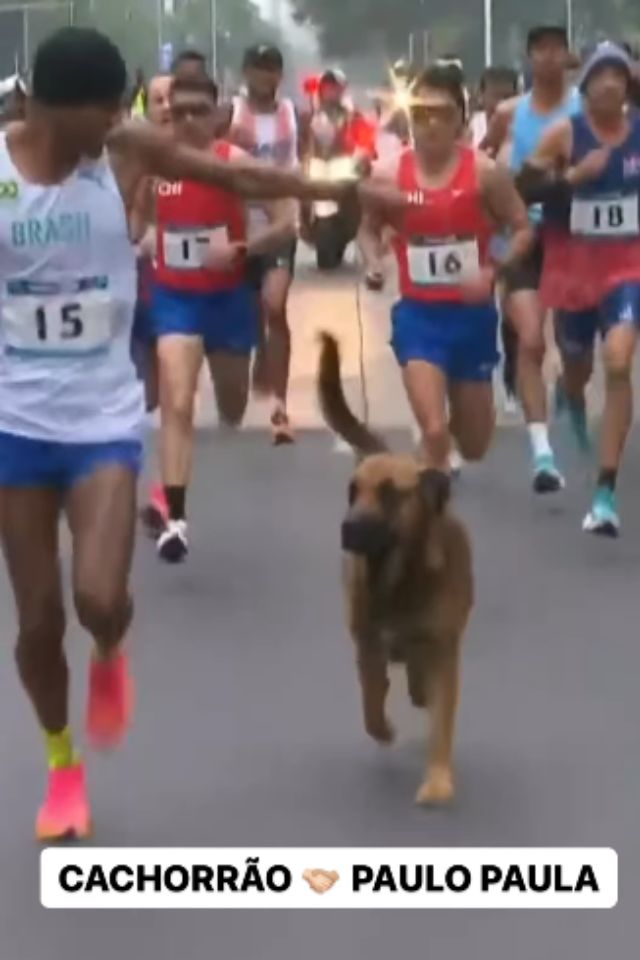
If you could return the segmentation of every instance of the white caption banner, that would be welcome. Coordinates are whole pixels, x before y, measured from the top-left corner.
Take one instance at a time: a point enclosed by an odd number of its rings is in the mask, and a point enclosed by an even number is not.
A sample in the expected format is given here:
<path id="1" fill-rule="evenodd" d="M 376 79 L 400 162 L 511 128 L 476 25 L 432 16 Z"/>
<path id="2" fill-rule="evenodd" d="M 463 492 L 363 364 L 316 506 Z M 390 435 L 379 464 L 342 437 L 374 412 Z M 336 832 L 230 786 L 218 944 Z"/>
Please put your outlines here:
<path id="1" fill-rule="evenodd" d="M 530 909 L 612 909 L 618 902 L 618 856 L 614 850 L 603 848 L 473 848 L 467 849 L 417 848 L 223 848 L 213 849 L 93 848 L 74 849 L 49 848 L 41 853 L 41 905 L 54 909 Z"/>

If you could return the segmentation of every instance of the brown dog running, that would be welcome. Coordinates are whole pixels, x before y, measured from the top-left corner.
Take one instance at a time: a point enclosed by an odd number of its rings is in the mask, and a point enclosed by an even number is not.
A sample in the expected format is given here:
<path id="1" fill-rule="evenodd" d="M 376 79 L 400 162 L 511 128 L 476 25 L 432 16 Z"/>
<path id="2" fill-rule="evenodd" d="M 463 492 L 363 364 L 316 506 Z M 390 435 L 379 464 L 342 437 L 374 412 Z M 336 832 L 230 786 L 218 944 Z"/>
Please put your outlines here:
<path id="1" fill-rule="evenodd" d="M 336 340 L 323 333 L 318 378 L 318 394 L 327 425 L 353 448 L 360 459 L 349 487 L 349 508 L 342 526 L 345 590 L 348 622 L 356 647 L 366 733 L 380 743 L 390 743 L 395 735 L 386 713 L 389 664 L 402 663 L 406 668 L 410 700 L 415 706 L 427 709 L 431 721 L 426 772 L 415 801 L 421 804 L 446 803 L 455 795 L 452 755 L 459 692 L 462 637 L 473 605 L 474 589 L 470 541 L 464 526 L 448 509 L 449 478 L 435 471 L 423 471 L 412 458 L 390 454 L 383 442 L 351 413 L 344 396 L 340 375 L 340 356 Z"/>

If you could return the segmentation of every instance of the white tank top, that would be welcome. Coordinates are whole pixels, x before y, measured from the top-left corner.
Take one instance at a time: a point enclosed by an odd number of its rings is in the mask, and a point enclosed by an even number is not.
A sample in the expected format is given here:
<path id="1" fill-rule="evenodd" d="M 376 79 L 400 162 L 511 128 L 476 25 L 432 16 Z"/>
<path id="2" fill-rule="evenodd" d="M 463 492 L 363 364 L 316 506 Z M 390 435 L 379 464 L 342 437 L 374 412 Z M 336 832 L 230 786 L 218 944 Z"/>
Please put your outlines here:
<path id="1" fill-rule="evenodd" d="M 284 169 L 295 169 L 298 165 L 298 124 L 294 104 L 287 98 L 280 100 L 274 112 L 263 114 L 254 113 L 249 106 L 246 97 L 238 96 L 233 99 L 231 126 L 242 129 L 249 139 L 250 143 L 249 152 L 256 158 Z M 267 217 L 260 205 L 247 204 L 249 237 L 251 240 L 262 231 L 267 223 Z"/>
<path id="2" fill-rule="evenodd" d="M 298 164 L 298 126 L 295 108 L 292 102 L 286 98 L 279 101 L 275 111 L 262 114 L 253 112 L 244 96 L 233 97 L 231 126 L 242 128 L 252 141 L 249 150 L 256 158 L 283 168 L 295 168 Z"/>
<path id="3" fill-rule="evenodd" d="M 472 115 L 470 122 L 470 127 L 473 147 L 477 149 L 486 137 L 488 129 L 487 119 L 485 111 L 478 111 Z"/>
<path id="4" fill-rule="evenodd" d="M 42 186 L 25 182 L 12 162 L 4 133 L 0 135 L 0 430 L 28 437 L 59 442 L 102 442 L 139 436 L 144 424 L 143 389 L 137 378 L 130 351 L 137 278 L 135 252 L 129 238 L 126 213 L 120 192 L 107 158 L 83 164 L 60 185 Z"/>

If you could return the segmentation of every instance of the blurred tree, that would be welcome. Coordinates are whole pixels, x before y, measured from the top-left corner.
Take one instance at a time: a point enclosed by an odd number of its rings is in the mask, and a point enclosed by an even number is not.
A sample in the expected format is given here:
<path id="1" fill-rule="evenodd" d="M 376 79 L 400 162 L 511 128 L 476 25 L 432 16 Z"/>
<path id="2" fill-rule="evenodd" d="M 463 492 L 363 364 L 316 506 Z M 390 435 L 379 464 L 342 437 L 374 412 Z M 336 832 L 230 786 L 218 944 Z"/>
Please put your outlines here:
<path id="1" fill-rule="evenodd" d="M 227 68 L 236 68 L 240 65 L 245 48 L 252 43 L 267 42 L 283 46 L 284 42 L 277 29 L 262 19 L 257 6 L 250 0 L 217 0 L 218 54 L 218 65 Z M 177 0 L 176 5 L 176 15 L 166 22 L 167 28 L 166 39 L 172 39 L 177 46 L 194 45 L 210 56 L 212 42 L 211 7 L 210 0 Z"/>
<path id="2" fill-rule="evenodd" d="M 159 60 L 158 0 L 75 0 L 74 11 L 76 24 L 91 24 L 109 34 L 121 48 L 132 71 L 138 66 L 143 68 L 147 74 L 157 69 Z M 220 67 L 233 67 L 241 58 L 242 50 L 252 42 L 277 42 L 282 40 L 273 26 L 263 20 L 257 7 L 251 0 L 217 0 L 217 35 L 218 63 Z M 211 0 L 174 0 L 174 14 L 162 16 L 161 38 L 163 42 L 172 42 L 176 51 L 186 46 L 193 46 L 210 59 L 212 45 Z"/>
<path id="3" fill-rule="evenodd" d="M 479 0 L 351 0 L 292 0 L 296 21 L 316 26 L 321 45 L 326 55 L 341 57 L 375 46 L 382 46 L 390 59 L 408 52 L 410 34 L 429 30 L 431 37 L 431 49 L 438 53 L 456 52 L 463 56 L 471 72 L 475 72 L 481 67 L 483 52 L 483 5 Z M 495 60 L 513 60 L 514 38 L 524 38 L 528 29 L 537 23 L 564 22 L 565 0 L 538 0 L 534 5 L 525 0 L 494 0 L 494 42 Z M 635 0 L 574 0 L 574 24 L 578 37 L 592 39 L 600 32 L 620 36 L 640 28 L 640 4 Z"/>

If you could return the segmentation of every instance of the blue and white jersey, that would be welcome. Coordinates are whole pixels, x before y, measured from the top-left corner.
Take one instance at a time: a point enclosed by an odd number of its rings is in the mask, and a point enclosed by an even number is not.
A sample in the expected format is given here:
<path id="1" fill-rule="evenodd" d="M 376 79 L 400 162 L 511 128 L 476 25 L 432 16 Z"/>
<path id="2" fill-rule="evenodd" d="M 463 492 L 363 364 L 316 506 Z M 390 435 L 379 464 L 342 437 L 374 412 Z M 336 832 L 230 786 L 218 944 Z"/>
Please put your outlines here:
<path id="1" fill-rule="evenodd" d="M 120 192 L 107 158 L 82 164 L 62 184 L 47 186 L 26 182 L 11 159 L 5 134 L 0 134 L 0 431 L 55 442 L 98 442 L 139 437 L 144 424 L 143 388 L 137 379 L 130 349 L 137 283 L 135 251 L 129 239 L 127 216 Z"/>
<path id="2" fill-rule="evenodd" d="M 570 229 L 574 235 L 600 240 L 627 240 L 637 244 L 640 237 L 640 113 L 634 109 L 629 112 L 629 132 L 623 143 L 611 149 L 607 165 L 598 177 L 573 190 Z M 572 118 L 573 136 L 572 165 L 577 165 L 592 151 L 603 146 L 593 131 L 585 115 Z"/>

